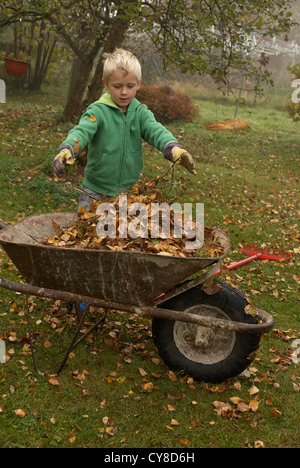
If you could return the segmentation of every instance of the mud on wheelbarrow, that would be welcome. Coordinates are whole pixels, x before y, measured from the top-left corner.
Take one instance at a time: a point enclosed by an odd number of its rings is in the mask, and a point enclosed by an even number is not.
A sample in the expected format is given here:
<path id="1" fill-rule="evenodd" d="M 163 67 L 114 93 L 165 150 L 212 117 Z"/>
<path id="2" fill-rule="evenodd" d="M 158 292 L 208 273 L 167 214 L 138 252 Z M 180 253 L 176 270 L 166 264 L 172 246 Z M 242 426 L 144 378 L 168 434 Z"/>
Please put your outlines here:
<path id="1" fill-rule="evenodd" d="M 198 381 L 220 382 L 239 374 L 250 364 L 259 345 L 261 335 L 271 330 L 274 324 L 273 316 L 257 308 L 255 316 L 245 313 L 248 303 L 243 293 L 224 282 L 214 282 L 214 288 L 204 286 L 219 270 L 230 244 L 228 236 L 215 229 L 216 236 L 224 249 L 224 255 L 216 258 L 184 258 L 129 251 L 91 250 L 65 248 L 42 245 L 43 238 L 55 235 L 52 221 L 64 228 L 74 218 L 74 213 L 51 213 L 29 217 L 8 227 L 0 221 L 0 243 L 27 283 L 19 283 L 0 278 L 0 287 L 25 294 L 60 300 L 75 304 L 79 322 L 67 351 L 55 375 L 62 371 L 72 350 L 99 325 L 103 325 L 104 317 L 100 318 L 89 330 L 79 337 L 89 311 L 89 305 L 108 310 L 118 310 L 152 318 L 152 330 L 154 342 L 162 359 L 170 369 L 188 374 Z M 29 312 L 27 306 L 28 330 L 34 366 L 38 373 L 31 334 Z M 79 303 L 87 304 L 86 310 L 81 311 Z"/>

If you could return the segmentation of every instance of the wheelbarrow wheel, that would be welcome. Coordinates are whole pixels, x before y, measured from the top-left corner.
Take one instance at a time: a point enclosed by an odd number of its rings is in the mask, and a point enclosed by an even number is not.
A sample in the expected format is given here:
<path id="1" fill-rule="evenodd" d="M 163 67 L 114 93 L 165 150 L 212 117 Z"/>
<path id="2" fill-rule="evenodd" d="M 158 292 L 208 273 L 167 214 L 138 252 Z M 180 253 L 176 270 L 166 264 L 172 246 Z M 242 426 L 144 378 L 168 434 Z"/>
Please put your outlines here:
<path id="1" fill-rule="evenodd" d="M 259 348 L 260 335 L 243 333 L 227 329 L 202 327 L 194 324 L 157 318 L 153 318 L 152 326 L 153 340 L 158 350 L 159 355 L 170 369 L 176 372 L 180 371 L 193 377 L 195 381 L 201 381 L 215 383 L 222 382 L 239 374 L 246 369 L 253 359 L 255 352 Z M 216 293 L 212 295 L 206 294 L 201 286 L 192 289 L 165 302 L 162 307 L 168 309 L 193 313 L 221 319 L 250 323 L 257 323 L 256 318 L 245 313 L 244 309 L 248 303 L 243 293 L 237 289 L 232 287 L 227 283 L 218 282 L 222 288 Z"/>

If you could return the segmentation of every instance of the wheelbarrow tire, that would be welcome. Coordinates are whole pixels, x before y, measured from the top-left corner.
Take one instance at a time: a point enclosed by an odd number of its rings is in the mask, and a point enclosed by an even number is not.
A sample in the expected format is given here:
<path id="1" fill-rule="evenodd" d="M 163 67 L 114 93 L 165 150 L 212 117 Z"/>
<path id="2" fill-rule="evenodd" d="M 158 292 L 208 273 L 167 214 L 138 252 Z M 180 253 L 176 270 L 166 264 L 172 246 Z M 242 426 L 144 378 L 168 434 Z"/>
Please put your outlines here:
<path id="1" fill-rule="evenodd" d="M 164 319 L 154 318 L 152 324 L 153 341 L 157 348 L 160 356 L 168 367 L 175 372 L 180 372 L 190 375 L 196 381 L 219 383 L 238 375 L 246 369 L 252 361 L 259 346 L 260 335 L 237 332 L 227 329 L 198 327 L 197 325 Z M 165 302 L 161 307 L 172 310 L 199 313 L 213 317 L 253 324 L 257 323 L 257 318 L 245 313 L 245 307 L 248 303 L 243 293 L 227 283 L 216 281 L 222 288 L 213 295 L 206 294 L 201 286 L 192 289 Z M 195 342 L 197 333 L 199 336 Z"/>

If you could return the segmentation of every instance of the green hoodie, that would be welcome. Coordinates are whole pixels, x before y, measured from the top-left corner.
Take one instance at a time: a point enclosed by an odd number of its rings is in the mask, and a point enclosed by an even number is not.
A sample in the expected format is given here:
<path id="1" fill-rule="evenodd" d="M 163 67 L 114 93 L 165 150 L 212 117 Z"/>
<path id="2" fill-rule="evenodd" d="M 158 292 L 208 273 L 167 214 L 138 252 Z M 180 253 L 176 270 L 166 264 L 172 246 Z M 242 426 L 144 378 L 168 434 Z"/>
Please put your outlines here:
<path id="1" fill-rule="evenodd" d="M 152 112 L 135 98 L 130 104 L 126 115 L 112 100 L 109 94 L 104 94 L 99 100 L 88 107 L 82 116 L 78 125 L 71 130 L 63 144 L 72 146 L 75 155 L 88 145 L 88 161 L 85 170 L 84 185 L 97 193 L 111 195 L 116 195 L 121 192 L 129 190 L 139 179 L 143 166 L 142 139 L 163 153 L 168 143 L 177 141 L 171 133 L 156 120 Z"/>

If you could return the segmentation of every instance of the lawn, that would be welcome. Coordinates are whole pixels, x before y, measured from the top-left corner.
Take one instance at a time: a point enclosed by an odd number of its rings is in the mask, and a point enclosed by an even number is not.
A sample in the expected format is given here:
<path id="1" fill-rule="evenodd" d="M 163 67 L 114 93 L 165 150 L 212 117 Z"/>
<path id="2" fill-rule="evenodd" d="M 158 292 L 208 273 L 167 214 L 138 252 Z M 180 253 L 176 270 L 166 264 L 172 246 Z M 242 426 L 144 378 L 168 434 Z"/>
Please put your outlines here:
<path id="1" fill-rule="evenodd" d="M 292 123 L 284 109 L 284 99 L 289 100 L 289 94 L 275 103 L 271 96 L 258 100 L 254 108 L 250 99 L 246 108 L 240 108 L 238 117 L 246 120 L 252 128 L 243 132 L 207 131 L 202 126 L 208 122 L 233 118 L 236 106 L 232 100 L 218 97 L 216 93 L 196 88 L 191 93 L 200 113 L 193 123 L 176 122 L 167 126 L 195 158 L 198 174 L 193 177 L 177 166 L 173 175 L 168 171 L 169 165 L 155 149 L 145 146 L 145 175 L 152 177 L 168 173 L 162 189 L 167 196 L 180 198 L 182 202 L 204 203 L 206 225 L 216 227 L 230 236 L 231 247 L 225 259 L 227 265 L 244 257 L 240 250 L 244 243 L 263 245 L 295 253 L 291 261 L 254 261 L 220 277 L 242 290 L 256 306 L 269 312 L 275 317 L 275 329 L 262 338 L 260 348 L 252 364 L 244 374 L 217 385 L 195 382 L 190 377 L 172 373 L 160 359 L 151 337 L 151 321 L 132 314 L 110 311 L 102 333 L 95 332 L 72 353 L 64 371 L 54 379 L 34 372 L 28 341 L 24 296 L 2 289 L 0 293 L 0 337 L 6 345 L 7 362 L 0 365 L 0 447 L 7 448 L 131 448 L 162 447 L 187 449 L 198 448 L 299 447 L 299 365 L 294 346 L 299 336 L 299 271 L 296 264 L 299 251 L 299 161 L 300 142 L 299 124 Z M 72 124 L 59 121 L 65 92 L 51 89 L 38 95 L 22 93 L 7 96 L 7 103 L 0 106 L 1 151 L 0 155 L 1 219 L 9 225 L 31 214 L 76 210 L 83 169 L 76 166 L 65 182 L 55 183 L 51 171 L 52 159 Z M 76 324 L 76 316 L 68 312 L 66 303 L 29 296 L 29 305 L 38 364 L 42 370 L 54 371 Z M 5 253 L 0 251 L 0 275 L 10 280 L 20 281 L 20 275 Z M 100 313 L 96 308 L 89 318 L 90 323 Z"/>

